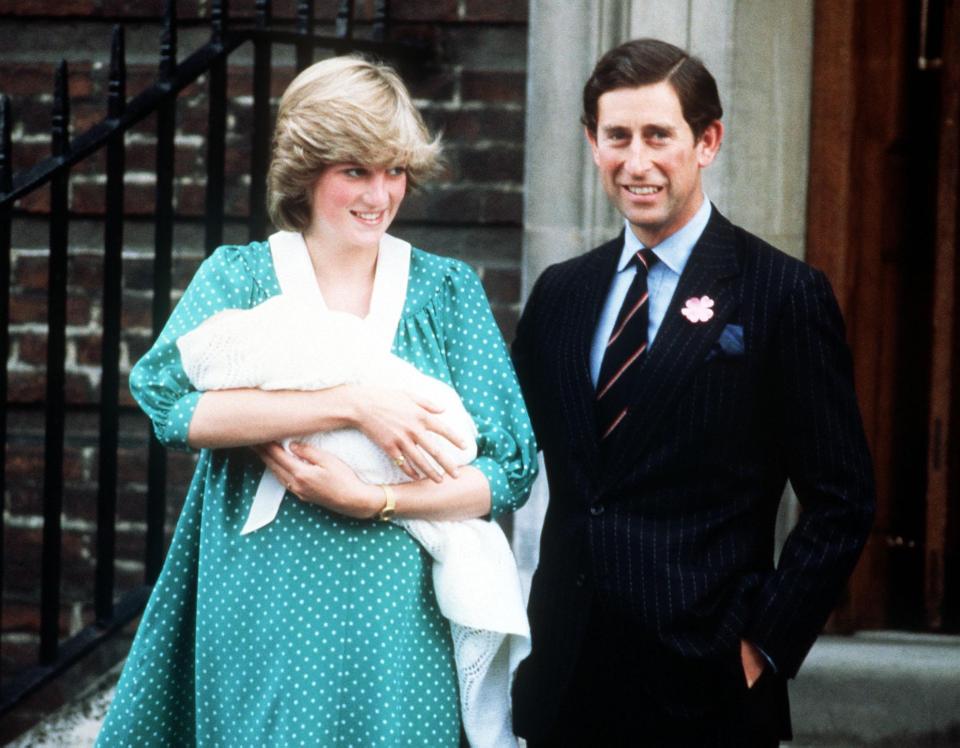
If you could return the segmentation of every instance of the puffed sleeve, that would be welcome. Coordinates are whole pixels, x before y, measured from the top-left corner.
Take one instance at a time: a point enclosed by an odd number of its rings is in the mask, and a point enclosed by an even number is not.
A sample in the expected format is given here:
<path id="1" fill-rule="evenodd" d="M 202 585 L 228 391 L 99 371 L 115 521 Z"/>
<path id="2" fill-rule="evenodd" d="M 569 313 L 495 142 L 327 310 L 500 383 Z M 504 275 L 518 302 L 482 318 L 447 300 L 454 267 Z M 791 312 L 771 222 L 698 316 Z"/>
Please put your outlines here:
<path id="1" fill-rule="evenodd" d="M 456 262 L 448 279 L 444 313 L 444 347 L 452 382 L 478 429 L 478 456 L 473 464 L 487 477 L 491 493 L 491 518 L 518 509 L 527 499 L 538 469 L 536 444 L 528 415 L 508 352 L 479 279 L 467 265 Z"/>
<path id="2" fill-rule="evenodd" d="M 251 307 L 254 281 L 242 258 L 238 247 L 221 247 L 203 262 L 179 301 L 155 343 L 130 371 L 130 389 L 134 398 L 150 419 L 157 438 L 166 447 L 182 450 L 191 449 L 187 441 L 189 425 L 201 393 L 192 387 L 182 367 L 176 340 L 214 314 L 226 309 Z"/>

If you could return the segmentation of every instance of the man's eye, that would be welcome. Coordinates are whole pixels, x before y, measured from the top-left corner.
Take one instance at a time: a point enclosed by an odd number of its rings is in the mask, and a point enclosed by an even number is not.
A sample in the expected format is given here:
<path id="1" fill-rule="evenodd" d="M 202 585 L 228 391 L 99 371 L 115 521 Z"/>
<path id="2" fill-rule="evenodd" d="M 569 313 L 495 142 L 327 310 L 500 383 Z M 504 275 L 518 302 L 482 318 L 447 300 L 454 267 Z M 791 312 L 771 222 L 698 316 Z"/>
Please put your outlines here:
<path id="1" fill-rule="evenodd" d="M 388 175 L 393 176 L 400 176 L 406 173 L 406 168 L 401 166 L 395 166 L 397 167 L 392 167 L 387 170 Z"/>
<path id="2" fill-rule="evenodd" d="M 352 177 L 362 177 L 365 173 L 365 169 L 358 167 L 352 167 L 350 168 L 346 168 L 344 172 L 347 176 Z"/>

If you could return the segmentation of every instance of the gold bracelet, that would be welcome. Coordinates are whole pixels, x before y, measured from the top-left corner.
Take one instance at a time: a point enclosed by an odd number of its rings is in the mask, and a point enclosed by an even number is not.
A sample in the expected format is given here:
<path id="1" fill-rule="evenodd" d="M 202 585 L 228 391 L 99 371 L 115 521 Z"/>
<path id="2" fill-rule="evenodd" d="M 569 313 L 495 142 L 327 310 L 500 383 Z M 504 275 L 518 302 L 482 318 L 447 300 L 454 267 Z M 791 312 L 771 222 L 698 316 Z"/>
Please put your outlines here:
<path id="1" fill-rule="evenodd" d="M 391 520 L 394 514 L 396 506 L 396 498 L 390 486 L 380 483 L 380 487 L 383 491 L 385 498 L 385 504 L 376 516 L 377 520 L 385 522 Z"/>

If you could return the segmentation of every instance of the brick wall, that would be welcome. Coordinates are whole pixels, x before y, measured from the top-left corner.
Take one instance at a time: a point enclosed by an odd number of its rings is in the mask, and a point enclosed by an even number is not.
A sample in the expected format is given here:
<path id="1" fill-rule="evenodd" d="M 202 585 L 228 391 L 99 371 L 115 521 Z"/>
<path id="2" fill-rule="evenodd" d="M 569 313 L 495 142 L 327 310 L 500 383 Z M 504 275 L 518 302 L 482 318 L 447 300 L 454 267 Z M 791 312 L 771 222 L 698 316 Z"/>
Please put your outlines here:
<path id="1" fill-rule="evenodd" d="M 480 272 L 505 337 L 512 337 L 519 307 L 526 32 L 526 3 L 519 0 L 392 0 L 393 38 L 424 42 L 435 52 L 429 65 L 405 72 L 406 79 L 431 128 L 443 131 L 450 173 L 406 200 L 392 231 L 421 247 L 467 260 Z M 3 678 L 35 661 L 38 625 L 43 447 L 43 401 L 46 352 L 48 193 L 43 188 L 18 204 L 13 235 L 6 493 L 4 497 Z M 157 63 L 161 0 L 0 0 L 0 91 L 11 96 L 14 115 L 14 170 L 28 167 L 49 153 L 49 127 L 54 69 L 61 57 L 69 63 L 72 134 L 83 132 L 105 113 L 110 28 L 118 20 L 127 23 L 128 97 L 152 83 Z M 78 165 L 70 182 L 71 202 L 67 345 L 67 430 L 64 465 L 62 632 L 65 636 L 91 621 L 95 536 L 102 268 L 103 154 Z M 132 406 L 124 377 L 150 343 L 153 224 L 154 123 L 148 119 L 128 135 L 121 366 L 121 403 Z M 175 175 L 174 281 L 180 290 L 202 260 L 206 87 L 202 80 L 185 91 L 178 103 Z M 130 406 L 121 418 L 116 572 L 118 593 L 139 583 L 143 575 L 147 422 Z M 243 49 L 230 58 L 227 173 L 227 241 L 246 242 L 251 122 L 251 54 Z M 178 4 L 180 60 L 206 41 L 209 1 L 183 0 Z M 167 528 L 174 523 L 193 464 L 190 455 L 170 454 Z M 273 91 L 278 95 L 294 73 L 291 51 L 274 52 Z M 318 32 L 329 30 L 336 2 L 317 1 Z M 254 2 L 231 1 L 231 19 L 250 19 Z M 292 18 L 293 1 L 274 3 L 274 18 Z M 371 2 L 357 1 L 361 18 L 369 16 Z"/>

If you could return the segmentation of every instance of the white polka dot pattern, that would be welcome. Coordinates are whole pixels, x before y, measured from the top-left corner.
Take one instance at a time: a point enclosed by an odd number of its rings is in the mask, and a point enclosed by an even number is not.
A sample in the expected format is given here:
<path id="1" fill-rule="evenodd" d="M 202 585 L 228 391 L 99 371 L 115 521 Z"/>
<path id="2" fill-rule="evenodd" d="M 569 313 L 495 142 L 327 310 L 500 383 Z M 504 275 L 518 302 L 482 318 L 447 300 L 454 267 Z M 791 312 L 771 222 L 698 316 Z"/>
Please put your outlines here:
<path id="1" fill-rule="evenodd" d="M 438 610 L 432 587 L 429 557 L 405 531 L 393 524 L 352 520 L 303 503 L 285 501 L 274 523 L 251 535 L 239 536 L 263 467 L 248 449 L 202 451 L 163 570 L 148 604 L 98 743 L 102 746 L 458 746 L 460 730 L 457 685 L 449 626 Z M 477 425 L 479 456 L 474 463 L 490 482 L 493 516 L 517 508 L 526 498 L 536 470 L 536 446 L 508 355 L 476 275 L 465 264 L 414 250 L 407 299 L 394 343 L 394 352 L 424 372 L 454 386 Z M 185 449 L 189 422 L 200 394 L 192 389 L 180 365 L 175 340 L 223 308 L 248 308 L 280 292 L 266 243 L 221 248 L 202 265 L 154 346 L 131 372 L 131 391 L 152 421 L 158 437 L 167 447 Z"/>

